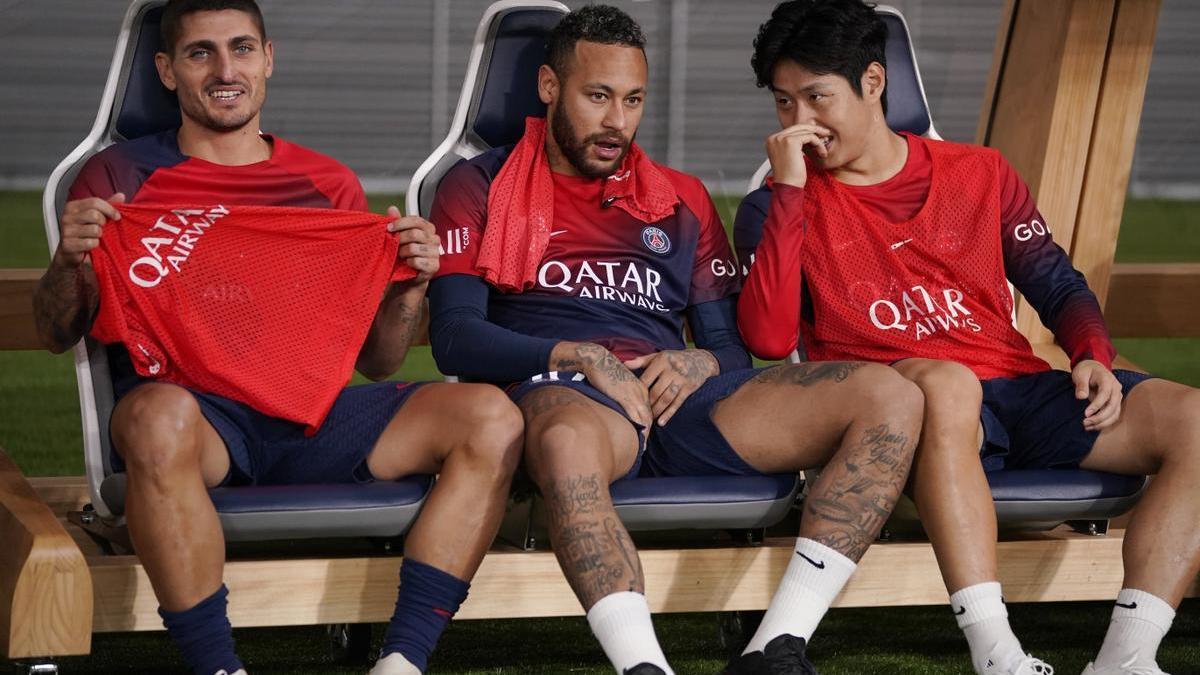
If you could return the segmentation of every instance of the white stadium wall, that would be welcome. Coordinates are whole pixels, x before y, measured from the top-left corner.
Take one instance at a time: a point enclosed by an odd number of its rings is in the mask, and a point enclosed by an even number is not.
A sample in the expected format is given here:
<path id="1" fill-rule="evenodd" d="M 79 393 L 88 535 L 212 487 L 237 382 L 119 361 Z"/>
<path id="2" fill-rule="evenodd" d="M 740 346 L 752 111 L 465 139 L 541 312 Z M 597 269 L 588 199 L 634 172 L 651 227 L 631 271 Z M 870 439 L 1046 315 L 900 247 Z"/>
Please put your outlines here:
<path id="1" fill-rule="evenodd" d="M 262 0 L 269 32 L 276 45 L 276 72 L 271 83 L 263 128 L 331 154 L 358 172 L 369 190 L 397 192 L 443 134 L 454 106 L 475 25 L 490 0 Z M 614 0 L 643 24 L 649 40 L 650 97 L 638 141 L 654 156 L 703 177 L 715 192 L 738 193 L 761 160 L 763 139 L 776 125 L 766 93 L 754 87 L 749 60 L 753 36 L 776 2 L 772 0 Z M 11 0 L 0 5 L 0 187 L 40 188 L 53 165 L 84 136 L 93 118 L 125 3 L 121 0 Z M 1187 84 L 1196 71 L 1185 49 L 1200 26 L 1200 2 L 1164 0 L 1131 184 L 1134 193 L 1200 198 L 1200 92 Z M 910 23 L 935 121 L 946 139 L 973 141 L 1003 0 L 893 0 Z"/>

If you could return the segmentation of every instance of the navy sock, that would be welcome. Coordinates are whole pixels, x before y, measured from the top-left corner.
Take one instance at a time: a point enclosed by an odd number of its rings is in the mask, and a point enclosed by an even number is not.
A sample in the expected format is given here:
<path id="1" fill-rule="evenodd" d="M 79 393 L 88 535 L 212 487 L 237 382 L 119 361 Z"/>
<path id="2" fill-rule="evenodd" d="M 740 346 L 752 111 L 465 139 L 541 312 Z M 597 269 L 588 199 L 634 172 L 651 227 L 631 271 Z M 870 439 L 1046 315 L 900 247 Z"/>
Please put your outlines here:
<path id="1" fill-rule="evenodd" d="M 210 596 L 191 608 L 180 612 L 169 612 L 160 607 L 158 611 L 171 638 L 180 650 L 185 661 L 196 675 L 212 675 L 223 669 L 230 674 L 243 667 L 235 653 L 231 626 L 226 613 L 228 589 L 223 585 Z"/>
<path id="2" fill-rule="evenodd" d="M 406 557 L 400 568 L 400 584 L 395 611 L 390 621 L 380 656 L 397 652 L 422 671 L 426 670 L 429 658 L 439 638 L 467 595 L 470 584 L 443 571 Z"/>

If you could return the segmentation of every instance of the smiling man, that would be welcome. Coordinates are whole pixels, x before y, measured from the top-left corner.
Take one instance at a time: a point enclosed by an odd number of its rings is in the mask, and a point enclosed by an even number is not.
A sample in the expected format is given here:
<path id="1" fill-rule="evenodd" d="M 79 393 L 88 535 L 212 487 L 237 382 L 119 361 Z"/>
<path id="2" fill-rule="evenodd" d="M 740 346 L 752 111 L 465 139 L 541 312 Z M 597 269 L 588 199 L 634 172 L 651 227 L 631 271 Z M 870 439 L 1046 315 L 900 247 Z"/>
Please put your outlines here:
<path id="1" fill-rule="evenodd" d="M 110 427 L 115 467 L 123 466 L 129 478 L 125 506 L 130 536 L 154 589 L 166 629 L 196 675 L 235 674 L 243 667 L 235 653 L 222 578 L 225 545 L 220 523 L 206 489 L 223 485 L 348 483 L 390 480 L 412 474 L 440 475 L 406 541 L 401 587 L 376 673 L 403 675 L 423 672 L 435 642 L 466 595 L 469 583 L 497 529 L 520 450 L 522 416 L 501 391 L 491 386 L 382 382 L 342 389 L 316 434 L 307 434 L 304 425 L 267 415 L 245 402 L 135 374 L 126 350 L 116 343 L 108 348 L 116 400 Z M 60 353 L 98 326 L 97 316 L 120 308 L 100 306 L 97 272 L 91 263 L 106 229 L 122 227 L 119 204 L 269 206 L 366 211 L 367 201 L 353 172 L 330 158 L 258 130 L 274 50 L 254 0 L 171 0 L 162 12 L 162 51 L 155 57 L 160 79 L 178 98 L 182 119 L 180 128 L 117 144 L 90 158 L 73 185 L 61 221 L 61 240 L 35 297 L 37 325 L 46 347 Z M 383 379 L 400 367 L 412 339 L 428 279 L 439 263 L 433 226 L 418 218 L 401 218 L 393 206 L 387 227 L 399 240 L 399 256 L 417 277 L 388 287 L 357 357 L 357 369 L 373 379 Z M 289 325 L 264 326 L 264 349 L 288 349 Z M 286 371 L 276 375 L 281 390 L 311 387 L 317 378 Z M 361 261 L 330 257 L 326 274 L 356 274 Z M 325 309 L 298 297 L 294 321 L 311 321 Z M 266 230 L 282 239 L 293 236 L 291 215 L 278 215 Z M 289 285 L 291 268 L 284 263 L 270 269 L 272 280 Z M 195 253 L 174 282 L 194 281 Z M 242 264 L 231 260 L 207 263 L 221 289 L 221 266 Z M 220 225 L 204 232 L 204 246 L 227 231 Z M 244 300 L 241 292 L 217 295 L 217 301 Z M 216 353 L 211 361 L 236 361 L 241 355 Z M 144 255 L 166 245 L 152 238 Z M 345 383 L 339 370 L 333 387 Z"/>
<path id="2" fill-rule="evenodd" d="M 1023 651 L 1008 622 L 997 574 L 995 513 L 984 469 L 1083 468 L 1122 474 L 1158 474 L 1135 509 L 1124 539 L 1125 577 L 1106 638 L 1088 675 L 1152 675 L 1160 672 L 1154 656 L 1184 593 L 1200 568 L 1200 495 L 1200 390 L 1111 367 L 1115 354 L 1097 300 L 1052 235 L 1023 181 L 997 150 L 894 133 L 886 126 L 886 27 L 872 7 L 859 0 L 800 0 L 779 4 L 756 38 L 752 64 L 759 86 L 769 89 L 782 130 L 766 139 L 774 180 L 742 201 L 734 231 L 740 257 L 750 269 L 739 302 L 739 327 L 753 353 L 775 359 L 802 345 L 811 360 L 859 359 L 888 364 L 921 387 L 925 397 L 925 420 L 913 468 L 912 493 L 936 555 L 957 621 L 968 642 L 973 666 L 980 675 L 1036 675 L 1052 670 Z M 1072 372 L 1052 371 L 1011 323 L 1011 280 L 1071 357 Z"/>
<path id="3" fill-rule="evenodd" d="M 826 465 L 807 498 L 794 555 L 761 626 L 744 655 L 729 666 L 732 673 L 810 673 L 803 647 L 890 512 L 903 485 L 919 429 L 922 402 L 917 387 L 886 367 L 852 362 L 752 369 L 734 323 L 737 272 L 722 224 L 701 181 L 652 162 L 634 142 L 648 91 L 643 32 L 631 18 L 613 7 L 592 5 L 567 15 L 550 35 L 547 62 L 538 72 L 538 93 L 547 106 L 546 120 L 530 118 L 519 144 L 489 151 L 450 170 L 439 186 L 431 216 L 447 250 L 438 278 L 431 282 L 431 342 L 441 370 L 475 380 L 507 383 L 527 422 L 525 466 L 547 502 L 551 545 L 597 637 L 618 673 L 649 675 L 671 672 L 654 634 L 638 555 L 610 500 L 609 484 L 626 476 L 759 475 Z M 682 335 L 686 317 L 697 347 L 688 348 Z"/>

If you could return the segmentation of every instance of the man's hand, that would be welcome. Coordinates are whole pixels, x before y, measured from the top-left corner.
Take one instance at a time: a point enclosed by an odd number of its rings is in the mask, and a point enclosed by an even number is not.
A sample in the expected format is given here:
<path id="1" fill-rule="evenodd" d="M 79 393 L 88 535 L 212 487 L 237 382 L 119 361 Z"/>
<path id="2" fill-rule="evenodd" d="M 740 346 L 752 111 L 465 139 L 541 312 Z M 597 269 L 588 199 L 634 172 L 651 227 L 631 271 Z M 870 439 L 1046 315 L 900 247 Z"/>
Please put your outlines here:
<path id="1" fill-rule="evenodd" d="M 660 426 L 666 425 L 688 397 L 710 377 L 719 373 L 719 365 L 716 359 L 709 351 L 699 349 L 664 351 L 639 357 L 625 362 L 625 366 L 633 370 L 644 369 L 640 379 L 648 389 L 653 414 Z"/>
<path id="2" fill-rule="evenodd" d="M 552 370 L 581 372 L 591 385 L 617 402 L 634 422 L 647 428 L 651 427 L 652 421 L 647 388 L 616 356 L 598 344 L 563 341 L 557 344 L 552 352 L 549 365 Z"/>
<path id="3" fill-rule="evenodd" d="M 1075 388 L 1075 395 L 1078 400 L 1090 399 L 1090 403 L 1085 410 L 1084 427 L 1090 431 L 1099 431 L 1112 426 L 1118 420 L 1121 409 L 1122 396 L 1122 386 L 1113 373 L 1100 363 L 1094 360 L 1082 360 L 1074 367 L 1071 373 Z"/>
<path id="4" fill-rule="evenodd" d="M 826 128 L 810 124 L 798 124 L 786 128 L 768 137 L 766 143 L 766 151 L 773 170 L 774 182 L 799 187 L 805 187 L 807 178 L 807 171 L 805 163 L 806 148 L 811 153 L 823 159 L 829 154 L 824 142 L 832 133 Z"/>
<path id="5" fill-rule="evenodd" d="M 86 260 L 90 251 L 98 246 L 105 222 L 120 220 L 121 215 L 114 205 L 125 202 L 125 196 L 121 193 L 116 193 L 106 201 L 95 197 L 71 201 L 66 203 L 60 222 L 60 240 L 52 263 L 69 268 L 77 268 Z"/>
<path id="6" fill-rule="evenodd" d="M 414 285 L 427 283 L 439 269 L 439 242 L 434 225 L 417 216 L 402 216 L 397 206 L 390 206 L 387 211 L 388 216 L 394 219 L 388 226 L 388 231 L 397 233 L 400 244 L 397 256 L 417 272 L 417 276 L 407 282 Z"/>

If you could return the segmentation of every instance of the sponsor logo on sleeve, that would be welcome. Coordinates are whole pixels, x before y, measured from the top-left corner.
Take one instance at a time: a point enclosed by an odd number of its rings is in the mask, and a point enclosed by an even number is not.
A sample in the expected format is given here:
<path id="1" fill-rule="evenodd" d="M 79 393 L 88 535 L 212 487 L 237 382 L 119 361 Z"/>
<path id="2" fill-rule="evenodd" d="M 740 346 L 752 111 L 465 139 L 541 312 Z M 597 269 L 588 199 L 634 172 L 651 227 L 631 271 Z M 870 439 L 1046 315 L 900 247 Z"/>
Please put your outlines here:
<path id="1" fill-rule="evenodd" d="M 469 227 L 461 227 L 447 231 L 440 240 L 439 249 L 439 255 L 453 255 L 462 253 L 469 248 L 471 244 L 470 231 Z"/>

